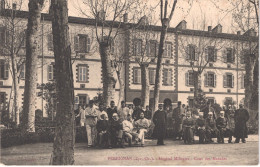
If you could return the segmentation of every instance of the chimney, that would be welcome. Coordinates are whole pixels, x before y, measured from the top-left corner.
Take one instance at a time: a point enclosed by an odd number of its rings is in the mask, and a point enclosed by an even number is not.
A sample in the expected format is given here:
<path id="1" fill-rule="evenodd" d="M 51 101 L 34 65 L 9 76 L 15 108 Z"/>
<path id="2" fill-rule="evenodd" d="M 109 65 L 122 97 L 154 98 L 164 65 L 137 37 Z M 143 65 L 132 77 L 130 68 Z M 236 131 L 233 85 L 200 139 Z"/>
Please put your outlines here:
<path id="1" fill-rule="evenodd" d="M 250 29 L 243 34 L 243 35 L 248 36 L 256 36 L 256 33 L 254 29 L 252 29 L 254 28 Z"/>
<path id="2" fill-rule="evenodd" d="M 212 32 L 217 33 L 222 33 L 222 26 L 223 25 L 219 24 L 213 29 L 212 28 Z"/>
<path id="3" fill-rule="evenodd" d="M 186 29 L 186 24 L 188 23 L 184 20 L 182 20 L 176 27 L 176 29 Z"/>
<path id="4" fill-rule="evenodd" d="M 211 32 L 212 28 L 212 26 L 208 26 L 208 31 Z"/>
<path id="5" fill-rule="evenodd" d="M 0 3 L 0 11 L 4 10 L 5 8 L 5 0 L 1 0 Z"/>
<path id="6" fill-rule="evenodd" d="M 241 31 L 237 31 L 237 35 L 241 35 Z"/>
<path id="7" fill-rule="evenodd" d="M 12 9 L 15 10 L 16 10 L 16 5 L 17 7 L 16 3 L 13 3 L 12 5 Z"/>
<path id="8" fill-rule="evenodd" d="M 123 22 L 126 23 L 128 22 L 128 13 L 125 13 L 123 16 Z"/>
<path id="9" fill-rule="evenodd" d="M 106 12 L 103 10 L 101 10 L 101 11 L 97 13 L 97 16 L 98 20 L 105 20 L 105 18 Z"/>

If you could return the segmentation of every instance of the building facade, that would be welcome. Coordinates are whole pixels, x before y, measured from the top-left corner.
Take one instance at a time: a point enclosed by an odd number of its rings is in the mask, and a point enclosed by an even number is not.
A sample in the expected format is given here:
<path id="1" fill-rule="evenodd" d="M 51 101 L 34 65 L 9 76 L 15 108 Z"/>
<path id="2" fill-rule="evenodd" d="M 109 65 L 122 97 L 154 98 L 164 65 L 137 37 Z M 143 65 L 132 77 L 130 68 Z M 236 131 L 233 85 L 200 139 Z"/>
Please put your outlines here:
<path id="1" fill-rule="evenodd" d="M 200 67 L 203 67 L 200 80 L 202 89 L 205 93 L 207 98 L 213 102 L 224 105 L 226 100 L 235 104 L 239 104 L 244 99 L 244 79 L 245 71 L 244 62 L 251 45 L 258 42 L 258 38 L 252 29 L 244 34 L 223 34 L 221 25 L 217 25 L 213 30 L 210 26 L 208 31 L 202 31 L 186 29 L 186 22 L 182 21 L 177 27 L 168 29 L 165 45 L 165 50 L 162 63 L 162 79 L 159 103 L 169 101 L 174 104 L 178 101 L 193 107 L 194 91 L 193 72 Z M 87 104 L 90 99 L 92 99 L 102 92 L 102 74 L 101 63 L 95 29 L 95 20 L 75 17 L 69 17 L 69 26 L 71 41 L 75 102 L 78 104 Z M 140 66 L 134 59 L 135 55 L 142 52 L 142 45 L 143 41 L 142 37 L 134 35 L 131 28 L 135 24 L 127 23 L 126 18 L 121 26 L 119 35 L 115 38 L 111 48 L 115 56 L 119 52 L 128 59 L 121 70 L 122 77 L 125 83 L 125 94 L 124 98 L 127 103 L 132 103 L 135 98 L 141 98 L 141 71 Z M 53 43 L 51 27 L 51 19 L 49 14 L 42 14 L 41 41 L 40 48 L 41 52 L 38 63 L 38 96 L 36 105 L 38 109 L 45 111 L 46 100 L 41 97 L 42 91 L 40 84 L 53 83 L 55 80 L 55 65 L 53 51 Z M 2 110 L 9 110 L 11 117 L 13 93 L 13 86 L 11 60 L 6 53 L 2 50 L 0 57 L 1 66 L 0 71 L 1 75 L 0 80 L 0 101 Z M 23 40 L 18 54 L 21 59 L 19 75 L 19 106 L 22 107 L 23 99 L 25 71 L 25 64 L 23 60 L 25 59 L 25 45 Z M 149 40 L 149 49 L 145 53 L 147 57 L 155 57 L 158 50 L 160 34 L 160 26 L 153 26 L 153 35 Z M 153 94 L 156 65 L 156 58 L 149 63 L 150 105 L 153 100 Z M 7 16 L 1 13 L 0 36 L 2 49 L 8 38 L 5 20 Z M 20 29 L 25 31 L 28 12 L 16 11 L 16 18 L 21 24 Z M 119 82 L 115 84 L 114 100 L 117 104 L 119 97 Z M 198 64 L 203 60 L 204 64 Z"/>

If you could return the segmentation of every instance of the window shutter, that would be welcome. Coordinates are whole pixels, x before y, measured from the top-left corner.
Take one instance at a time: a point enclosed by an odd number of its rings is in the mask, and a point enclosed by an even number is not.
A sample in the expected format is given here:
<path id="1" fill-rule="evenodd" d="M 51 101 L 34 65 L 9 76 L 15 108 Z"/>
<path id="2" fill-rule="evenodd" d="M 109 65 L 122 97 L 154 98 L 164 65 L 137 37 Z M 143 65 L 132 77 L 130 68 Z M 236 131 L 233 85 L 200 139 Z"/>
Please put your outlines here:
<path id="1" fill-rule="evenodd" d="M 172 69 L 170 69 L 169 72 L 170 85 L 173 85 L 173 80 L 172 73 Z"/>
<path id="2" fill-rule="evenodd" d="M 232 88 L 234 88 L 234 75 L 232 73 Z"/>
<path id="3" fill-rule="evenodd" d="M 195 61 L 198 61 L 199 57 L 199 53 L 198 55 L 199 52 L 199 49 L 196 45 L 195 48 Z"/>
<path id="4" fill-rule="evenodd" d="M 242 75 L 241 80 L 241 89 L 244 89 L 244 81 L 245 77 L 246 76 Z"/>
<path id="5" fill-rule="evenodd" d="M 246 52 L 242 51 L 240 57 L 240 63 L 243 64 L 245 63 L 244 57 L 245 59 L 245 53 Z"/>
<path id="6" fill-rule="evenodd" d="M 217 77 L 215 73 L 214 74 L 214 87 L 216 87 L 216 85 Z"/>
<path id="7" fill-rule="evenodd" d="M 87 53 L 90 52 L 91 42 L 90 41 L 90 37 L 88 35 L 86 38 L 86 49 Z"/>
<path id="8" fill-rule="evenodd" d="M 214 62 L 218 61 L 217 60 L 218 49 L 217 51 L 217 49 L 214 49 Z"/>
<path id="9" fill-rule="evenodd" d="M 235 61 L 235 49 L 232 49 L 232 63 L 236 62 Z"/>
<path id="10" fill-rule="evenodd" d="M 208 47 L 206 47 L 205 50 L 205 61 L 208 62 Z"/>
<path id="11" fill-rule="evenodd" d="M 167 85 L 167 70 L 165 69 L 163 69 L 163 85 Z"/>
<path id="12" fill-rule="evenodd" d="M 56 68 L 54 63 L 52 64 L 53 70 L 53 80 L 55 80 L 56 76 Z"/>
<path id="13" fill-rule="evenodd" d="M 188 86 L 189 84 L 189 72 L 186 72 L 185 75 L 185 85 Z"/>
<path id="14" fill-rule="evenodd" d="M 147 42 L 146 45 L 146 56 L 149 57 L 150 55 L 150 42 Z"/>
<path id="15" fill-rule="evenodd" d="M 186 47 L 185 51 L 186 53 L 186 60 L 190 60 L 190 45 L 189 45 L 187 46 Z"/>
<path id="16" fill-rule="evenodd" d="M 50 79 L 50 66 L 52 65 L 48 65 L 47 70 L 47 78 L 49 82 Z"/>
<path id="17" fill-rule="evenodd" d="M 75 36 L 74 37 L 74 51 L 79 51 L 79 36 L 77 35 Z"/>
<path id="18" fill-rule="evenodd" d="M 9 77 L 9 65 L 10 64 L 6 63 L 4 65 L 4 79 L 8 79 Z"/>
<path id="19" fill-rule="evenodd" d="M 226 49 L 224 49 L 222 54 L 223 58 L 223 62 L 226 63 L 227 63 L 227 53 Z"/>
<path id="20" fill-rule="evenodd" d="M 227 75 L 225 75 L 227 74 L 223 75 L 223 87 L 226 88 L 227 86 Z"/>
<path id="21" fill-rule="evenodd" d="M 138 71 L 138 82 L 140 85 L 141 81 L 141 69 L 136 70 Z"/>
<path id="22" fill-rule="evenodd" d="M 204 83 L 205 87 L 208 87 L 208 76 L 206 72 L 204 75 Z"/>
<path id="23" fill-rule="evenodd" d="M 48 47 L 48 50 L 53 51 L 53 38 L 52 34 L 48 34 L 48 38 L 47 36 L 48 40 L 48 45 L 47 43 Z"/>

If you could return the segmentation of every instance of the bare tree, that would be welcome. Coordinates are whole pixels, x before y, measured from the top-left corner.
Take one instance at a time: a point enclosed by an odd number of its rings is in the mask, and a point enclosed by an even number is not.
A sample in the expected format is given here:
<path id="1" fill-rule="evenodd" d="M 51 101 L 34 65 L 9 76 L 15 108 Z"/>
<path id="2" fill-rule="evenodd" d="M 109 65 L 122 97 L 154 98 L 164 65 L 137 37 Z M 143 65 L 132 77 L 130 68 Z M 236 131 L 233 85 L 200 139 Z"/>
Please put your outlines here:
<path id="1" fill-rule="evenodd" d="M 19 108 L 20 110 L 18 99 L 19 101 L 19 91 L 20 81 L 24 76 L 24 65 L 25 59 L 24 55 L 25 45 L 25 30 L 26 28 L 24 24 L 23 20 L 16 16 L 18 15 L 23 1 L 20 1 L 16 4 L 17 3 L 9 4 L 7 0 L 6 5 L 6 9 L 2 11 L 2 19 L 0 24 L 1 28 L 1 43 L 0 47 L 1 53 L 5 58 L 5 64 L 6 64 L 5 68 L 11 72 L 12 82 L 13 80 L 12 88 L 13 98 L 12 107 L 10 107 L 10 100 L 8 107 L 9 111 L 12 111 L 12 117 L 14 122 L 18 125 L 20 124 L 19 113 Z M 3 76 L 4 80 L 8 78 L 8 72 Z M 9 62 L 11 62 L 11 66 L 9 68 Z"/>
<path id="2" fill-rule="evenodd" d="M 140 67 L 141 71 L 141 105 L 144 107 L 148 105 L 149 105 L 150 93 L 150 81 L 151 83 L 149 76 L 149 65 L 156 60 L 157 56 L 157 51 L 158 45 L 157 41 L 158 35 L 153 29 L 154 26 L 151 23 L 152 17 L 148 17 L 145 15 L 141 17 L 137 24 L 133 25 L 131 29 L 133 48 L 131 53 L 132 55 L 130 59 L 132 58 L 135 62 L 137 62 Z M 150 13 L 149 16 L 151 16 Z"/>
<path id="3" fill-rule="evenodd" d="M 159 49 L 157 59 L 156 75 L 155 79 L 154 96 L 154 109 L 155 111 L 158 109 L 159 97 L 161 81 L 162 62 L 162 58 L 164 51 L 164 46 L 168 28 L 169 28 L 170 22 L 173 16 L 177 2 L 177 0 L 174 0 L 172 5 L 170 8 L 170 13 L 168 16 L 168 8 L 169 8 L 168 4 L 168 0 L 161 0 L 160 3 L 160 17 L 161 25 L 162 25 L 160 38 Z"/>
<path id="4" fill-rule="evenodd" d="M 84 10 L 81 7 L 80 9 L 83 14 L 89 17 L 89 14 L 84 11 L 91 11 L 90 17 L 95 17 L 95 24 L 96 38 L 98 42 L 99 46 L 99 51 L 101 59 L 102 67 L 103 92 L 104 102 L 105 105 L 108 105 L 113 98 L 115 90 L 115 85 L 117 80 L 114 76 L 114 72 L 113 63 L 115 59 L 111 51 L 111 45 L 115 40 L 117 35 L 119 34 L 122 27 L 122 22 L 117 22 L 122 19 L 124 14 L 130 11 L 136 5 L 136 1 L 122 0 L 114 0 L 116 1 L 104 0 L 100 1 L 96 0 L 83 0 L 83 3 L 86 5 Z"/>
<path id="5" fill-rule="evenodd" d="M 233 20 L 232 24 L 233 28 L 238 29 L 245 33 L 244 36 L 248 36 L 248 41 L 244 43 L 246 43 L 248 52 L 247 55 L 245 59 L 245 68 L 246 72 L 245 77 L 245 100 L 244 104 L 248 109 L 252 100 L 252 94 L 254 94 L 256 89 L 254 88 L 258 88 L 258 82 L 254 82 L 254 80 L 258 78 L 256 77 L 255 79 L 254 74 L 254 70 L 257 64 L 258 59 L 258 55 L 259 45 L 257 41 L 257 45 L 255 40 L 249 36 L 255 36 L 256 36 L 255 29 L 258 33 L 259 27 L 259 0 L 239 0 L 235 1 L 229 0 L 230 9 L 223 9 L 220 4 L 218 0 L 212 0 L 212 1 L 218 9 L 224 12 L 232 14 Z"/>
<path id="6" fill-rule="evenodd" d="M 71 59 L 71 50 L 69 33 L 68 20 L 68 4 L 67 0 L 52 0 L 50 10 L 52 17 L 52 26 L 54 50 L 55 64 L 56 87 L 57 99 L 56 125 L 53 147 L 53 151 L 50 164 L 55 165 L 70 165 L 74 164 L 74 155 L 75 133 L 75 126 L 74 103 L 74 94 L 73 77 Z"/>

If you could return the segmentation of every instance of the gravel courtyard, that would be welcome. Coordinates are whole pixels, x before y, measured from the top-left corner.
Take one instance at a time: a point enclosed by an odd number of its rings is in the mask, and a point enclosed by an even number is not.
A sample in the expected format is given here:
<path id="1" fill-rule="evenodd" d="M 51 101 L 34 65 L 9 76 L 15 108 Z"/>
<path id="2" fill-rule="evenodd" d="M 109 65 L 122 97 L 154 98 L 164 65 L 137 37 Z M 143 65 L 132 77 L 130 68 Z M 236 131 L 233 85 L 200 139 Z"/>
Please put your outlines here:
<path id="1" fill-rule="evenodd" d="M 132 147 L 109 149 L 103 149 L 87 148 L 85 143 L 77 143 L 75 147 L 75 165 L 214 165 L 212 164 L 221 165 L 257 165 L 259 160 L 258 157 L 259 153 L 258 142 L 258 135 L 250 135 L 245 144 L 240 143 L 238 144 L 228 144 L 226 140 L 224 144 L 202 144 L 184 145 L 182 141 L 178 141 L 166 140 L 166 145 L 162 146 L 156 146 L 156 140 L 146 140 L 146 147 Z M 52 147 L 52 143 L 39 143 L 37 144 L 31 144 L 1 149 L 1 163 L 7 165 L 48 165 L 51 155 Z"/>

